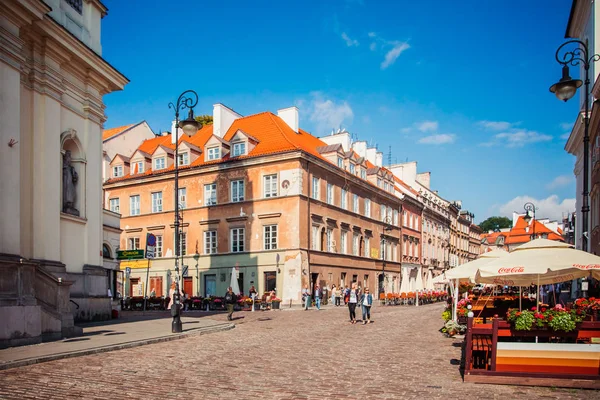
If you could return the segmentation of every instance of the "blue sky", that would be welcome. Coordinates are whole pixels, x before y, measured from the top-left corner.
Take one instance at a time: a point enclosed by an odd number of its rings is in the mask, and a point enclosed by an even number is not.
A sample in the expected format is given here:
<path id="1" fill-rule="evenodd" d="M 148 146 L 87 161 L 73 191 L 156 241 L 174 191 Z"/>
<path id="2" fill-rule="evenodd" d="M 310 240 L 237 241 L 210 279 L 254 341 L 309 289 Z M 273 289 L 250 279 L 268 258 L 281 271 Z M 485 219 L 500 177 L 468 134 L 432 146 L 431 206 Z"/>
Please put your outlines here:
<path id="1" fill-rule="evenodd" d="M 560 103 L 547 89 L 560 78 L 560 67 L 554 59 L 556 48 L 563 42 L 571 0 L 426 2 L 357 0 L 284 2 L 262 1 L 178 1 L 104 0 L 110 11 L 102 23 L 103 57 L 131 80 L 124 91 L 105 96 L 108 128 L 144 120 L 156 131 L 169 129 L 173 113 L 166 105 L 186 89 L 196 90 L 201 97 L 195 114 L 210 114 L 214 103 L 220 102 L 245 115 L 298 105 L 301 127 L 320 137 L 341 126 L 385 152 L 385 163 L 391 144 L 393 163 L 417 159 L 419 171 L 432 171 L 432 188 L 449 200 L 462 199 L 464 208 L 474 212 L 477 221 L 522 210 L 523 203 L 533 200 L 539 208 L 538 215 L 559 218 L 562 212 L 574 210 L 575 186 L 573 175 L 574 157 L 564 152 L 565 136 L 577 114 L 577 102 Z"/>

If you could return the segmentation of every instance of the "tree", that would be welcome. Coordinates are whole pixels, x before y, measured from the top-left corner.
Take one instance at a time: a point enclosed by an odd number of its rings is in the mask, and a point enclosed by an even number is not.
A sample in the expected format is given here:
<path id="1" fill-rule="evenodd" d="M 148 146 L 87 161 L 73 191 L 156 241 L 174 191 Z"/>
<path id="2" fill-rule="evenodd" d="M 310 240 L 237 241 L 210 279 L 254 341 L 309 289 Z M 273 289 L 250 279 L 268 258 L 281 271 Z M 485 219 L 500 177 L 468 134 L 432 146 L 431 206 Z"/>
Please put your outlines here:
<path id="1" fill-rule="evenodd" d="M 213 116 L 211 115 L 200 115 L 195 117 L 195 120 L 201 123 L 202 123 L 203 126 L 213 124 Z"/>
<path id="2" fill-rule="evenodd" d="M 496 229 L 510 228 L 512 226 L 512 222 L 509 218 L 505 217 L 496 216 L 492 216 L 483 221 L 479 225 L 483 232 L 493 231 Z"/>

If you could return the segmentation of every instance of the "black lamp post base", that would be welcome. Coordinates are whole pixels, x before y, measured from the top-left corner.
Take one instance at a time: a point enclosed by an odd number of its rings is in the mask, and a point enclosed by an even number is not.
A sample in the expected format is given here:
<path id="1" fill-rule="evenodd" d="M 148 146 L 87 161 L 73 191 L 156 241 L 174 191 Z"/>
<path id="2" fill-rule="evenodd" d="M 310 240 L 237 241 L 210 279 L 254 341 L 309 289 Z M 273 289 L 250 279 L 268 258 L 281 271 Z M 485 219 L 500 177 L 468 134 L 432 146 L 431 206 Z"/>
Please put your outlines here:
<path id="1" fill-rule="evenodd" d="M 182 323 L 179 315 L 175 316 L 174 315 L 172 322 L 172 333 L 181 333 L 182 331 Z"/>

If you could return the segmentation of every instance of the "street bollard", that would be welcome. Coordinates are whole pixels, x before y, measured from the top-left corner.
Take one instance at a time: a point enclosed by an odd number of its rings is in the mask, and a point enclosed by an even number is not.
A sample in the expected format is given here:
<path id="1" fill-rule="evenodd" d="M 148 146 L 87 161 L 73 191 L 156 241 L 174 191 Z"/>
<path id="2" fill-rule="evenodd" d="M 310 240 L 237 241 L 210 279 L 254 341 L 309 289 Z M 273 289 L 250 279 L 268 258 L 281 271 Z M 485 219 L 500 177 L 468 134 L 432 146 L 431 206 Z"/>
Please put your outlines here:
<path id="1" fill-rule="evenodd" d="M 416 291 L 416 305 L 418 308 L 419 304 L 419 293 L 420 292 Z"/>

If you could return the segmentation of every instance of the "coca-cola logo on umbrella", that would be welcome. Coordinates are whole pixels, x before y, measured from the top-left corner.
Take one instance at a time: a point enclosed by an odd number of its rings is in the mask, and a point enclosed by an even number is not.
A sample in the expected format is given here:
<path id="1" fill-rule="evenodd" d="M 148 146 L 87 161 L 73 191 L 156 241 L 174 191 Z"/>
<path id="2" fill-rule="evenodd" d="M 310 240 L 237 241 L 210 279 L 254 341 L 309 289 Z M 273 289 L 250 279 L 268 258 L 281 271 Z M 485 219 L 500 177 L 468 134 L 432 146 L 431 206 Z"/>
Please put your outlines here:
<path id="1" fill-rule="evenodd" d="M 585 270 L 600 269 L 600 265 L 598 264 L 580 265 L 582 264 L 573 264 L 573 267 L 578 269 Z"/>
<path id="2" fill-rule="evenodd" d="M 523 273 L 524 271 L 524 267 L 507 267 L 509 268 L 504 267 L 503 268 L 499 268 L 498 271 L 499 274 L 510 274 Z"/>

